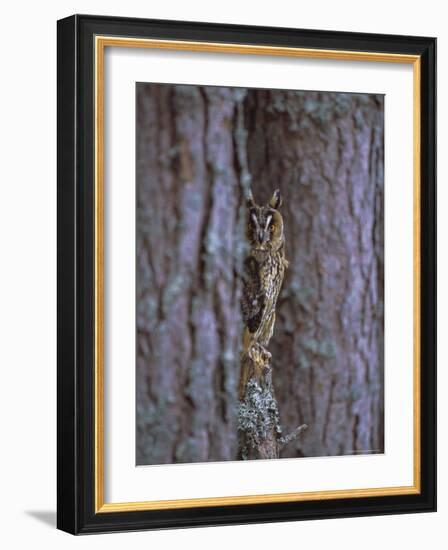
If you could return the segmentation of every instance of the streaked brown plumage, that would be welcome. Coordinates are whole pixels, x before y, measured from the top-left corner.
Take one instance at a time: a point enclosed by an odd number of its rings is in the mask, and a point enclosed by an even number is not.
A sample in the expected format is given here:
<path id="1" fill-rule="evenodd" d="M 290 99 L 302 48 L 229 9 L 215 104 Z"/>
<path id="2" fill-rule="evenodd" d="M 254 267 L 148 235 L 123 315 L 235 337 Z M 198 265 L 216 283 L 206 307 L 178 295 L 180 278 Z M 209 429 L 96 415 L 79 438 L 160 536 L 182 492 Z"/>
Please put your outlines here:
<path id="1" fill-rule="evenodd" d="M 277 189 L 266 206 L 256 205 L 251 195 L 247 201 L 247 238 L 250 245 L 250 251 L 245 261 L 245 271 L 242 304 L 242 310 L 245 327 L 243 342 L 245 351 L 250 353 L 250 347 L 256 344 L 266 347 L 273 333 L 275 318 L 275 309 L 278 297 L 283 281 L 285 270 L 288 264 L 284 252 L 283 218 L 278 209 L 282 203 L 279 191 Z"/>

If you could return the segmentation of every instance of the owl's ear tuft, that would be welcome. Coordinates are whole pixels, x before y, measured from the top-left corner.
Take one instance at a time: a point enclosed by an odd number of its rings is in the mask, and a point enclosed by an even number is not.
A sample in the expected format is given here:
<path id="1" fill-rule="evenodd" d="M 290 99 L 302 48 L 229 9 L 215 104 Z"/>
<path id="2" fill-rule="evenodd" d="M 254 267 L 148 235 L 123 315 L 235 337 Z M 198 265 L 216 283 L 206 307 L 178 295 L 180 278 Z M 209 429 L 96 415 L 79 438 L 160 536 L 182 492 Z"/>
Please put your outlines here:
<path id="1" fill-rule="evenodd" d="M 248 192 L 246 195 L 246 204 L 247 208 L 251 208 L 255 206 L 255 204 L 252 193 L 253 192 L 249 191 Z"/>
<path id="2" fill-rule="evenodd" d="M 269 206 L 275 209 L 279 209 L 283 202 L 283 200 L 279 190 L 277 189 L 276 189 L 273 194 L 269 202 Z"/>

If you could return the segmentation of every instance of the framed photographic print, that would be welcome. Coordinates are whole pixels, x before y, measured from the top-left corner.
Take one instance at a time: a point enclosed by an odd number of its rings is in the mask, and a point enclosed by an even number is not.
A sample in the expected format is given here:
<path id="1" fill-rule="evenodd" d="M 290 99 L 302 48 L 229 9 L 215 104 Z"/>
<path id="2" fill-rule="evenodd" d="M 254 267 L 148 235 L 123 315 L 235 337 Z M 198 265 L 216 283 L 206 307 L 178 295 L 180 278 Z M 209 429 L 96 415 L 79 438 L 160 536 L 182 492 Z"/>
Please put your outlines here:
<path id="1" fill-rule="evenodd" d="M 436 40 L 430 38 L 76 15 L 58 22 L 58 527 L 73 534 L 432 511 L 436 509 L 436 415 L 435 78 Z"/>

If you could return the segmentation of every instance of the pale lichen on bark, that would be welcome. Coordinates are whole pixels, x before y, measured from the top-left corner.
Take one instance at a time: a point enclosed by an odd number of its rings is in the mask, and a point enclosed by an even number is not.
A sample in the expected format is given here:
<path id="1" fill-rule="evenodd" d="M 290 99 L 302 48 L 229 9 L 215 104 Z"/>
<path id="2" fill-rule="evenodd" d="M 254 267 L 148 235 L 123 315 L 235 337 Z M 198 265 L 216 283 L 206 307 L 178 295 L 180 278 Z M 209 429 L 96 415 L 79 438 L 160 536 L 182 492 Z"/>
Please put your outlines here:
<path id="1" fill-rule="evenodd" d="M 270 363 L 271 357 L 265 355 L 261 362 L 259 362 L 260 354 L 255 354 L 255 360 L 248 356 L 243 356 L 243 361 L 250 362 L 249 368 L 250 376 L 245 384 L 243 393 L 238 408 L 238 423 L 240 458 L 244 460 L 251 459 L 266 459 L 279 458 L 280 450 L 287 444 L 293 441 L 308 427 L 304 424 L 298 427 L 292 432 L 283 437 L 278 405 L 272 381 L 273 368 Z"/>

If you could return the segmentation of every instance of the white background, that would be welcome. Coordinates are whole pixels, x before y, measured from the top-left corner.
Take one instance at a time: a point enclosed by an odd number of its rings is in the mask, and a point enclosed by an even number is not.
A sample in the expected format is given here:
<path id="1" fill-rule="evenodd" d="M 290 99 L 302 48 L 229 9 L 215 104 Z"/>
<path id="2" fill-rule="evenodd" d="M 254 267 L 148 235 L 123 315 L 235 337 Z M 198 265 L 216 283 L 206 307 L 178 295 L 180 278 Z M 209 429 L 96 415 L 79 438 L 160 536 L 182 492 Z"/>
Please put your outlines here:
<path id="1" fill-rule="evenodd" d="M 356 31 L 439 36 L 439 152 L 448 149 L 446 98 L 448 94 L 448 36 L 442 2 L 436 0 L 397 2 L 378 0 L 364 4 L 346 0 L 311 3 L 278 0 L 274 3 L 232 0 L 221 3 L 166 0 L 162 3 L 103 1 L 35 3 L 17 2 L 3 9 L 1 41 L 2 73 L 0 110 L 1 146 L 0 179 L 1 183 L 0 218 L 1 267 L 0 274 L 0 361 L 3 377 L 0 389 L 1 446 L 0 485 L 1 542 L 5 548 L 39 547 L 52 548 L 120 548 L 125 544 L 137 548 L 237 548 L 251 544 L 260 549 L 286 545 L 317 548 L 370 549 L 401 547 L 412 550 L 425 546 L 437 549 L 446 547 L 448 511 L 448 479 L 446 467 L 439 468 L 439 513 L 425 514 L 201 529 L 74 538 L 54 530 L 55 490 L 56 372 L 56 177 L 56 19 L 76 12 L 101 14 Z M 447 248 L 442 237 L 448 233 L 447 155 L 439 155 L 439 282 L 439 389 L 447 388 L 448 330 L 448 293 L 444 281 L 448 280 Z M 448 422 L 448 404 L 446 399 L 439 399 L 439 464 L 448 464 L 447 426 Z"/>

